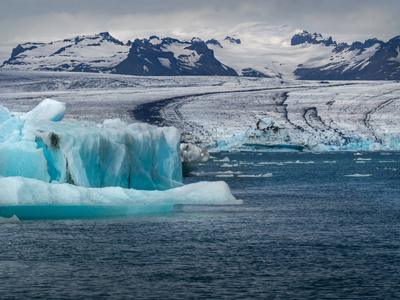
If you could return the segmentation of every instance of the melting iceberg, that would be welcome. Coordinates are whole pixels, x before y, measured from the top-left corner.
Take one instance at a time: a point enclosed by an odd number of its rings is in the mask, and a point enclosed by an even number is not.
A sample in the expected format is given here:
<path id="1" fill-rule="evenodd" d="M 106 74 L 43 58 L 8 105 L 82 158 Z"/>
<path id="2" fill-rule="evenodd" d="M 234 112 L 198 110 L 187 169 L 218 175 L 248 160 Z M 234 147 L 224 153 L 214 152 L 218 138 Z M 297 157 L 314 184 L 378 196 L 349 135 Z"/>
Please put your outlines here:
<path id="1" fill-rule="evenodd" d="M 207 150 L 206 147 L 201 148 L 193 144 L 183 143 L 180 146 L 180 155 L 182 163 L 183 173 L 183 175 L 188 175 L 193 171 L 194 171 L 198 170 L 198 166 L 201 162 L 202 163 L 209 161 L 210 155 Z"/>
<path id="2" fill-rule="evenodd" d="M 107 120 L 102 124 L 86 122 L 61 122 L 65 112 L 65 105 L 50 99 L 46 99 L 31 111 L 25 114 L 14 116 L 5 108 L 0 105 L 0 217 L 10 217 L 15 214 L 18 218 L 93 215 L 123 215 L 142 212 L 169 211 L 174 204 L 194 203 L 217 204 L 237 204 L 225 183 L 205 183 L 183 186 L 182 182 L 182 164 L 179 152 L 180 133 L 176 128 L 170 127 L 159 128 L 145 124 L 127 124 L 119 120 Z M 211 190 L 215 191 L 212 196 L 202 192 Z"/>
<path id="3" fill-rule="evenodd" d="M 51 218 L 101 216 L 125 216 L 134 214 L 168 212 L 172 210 L 175 204 L 210 204 L 224 205 L 241 204 L 241 200 L 236 200 L 225 182 L 200 182 L 162 191 L 155 190 L 151 191 L 145 190 L 127 189 L 120 187 L 88 188 L 67 184 L 54 184 L 35 179 L 20 177 L 0 177 L 0 189 L 2 193 L 0 197 L 0 217 L 9 218 L 15 215 L 20 219 Z"/>

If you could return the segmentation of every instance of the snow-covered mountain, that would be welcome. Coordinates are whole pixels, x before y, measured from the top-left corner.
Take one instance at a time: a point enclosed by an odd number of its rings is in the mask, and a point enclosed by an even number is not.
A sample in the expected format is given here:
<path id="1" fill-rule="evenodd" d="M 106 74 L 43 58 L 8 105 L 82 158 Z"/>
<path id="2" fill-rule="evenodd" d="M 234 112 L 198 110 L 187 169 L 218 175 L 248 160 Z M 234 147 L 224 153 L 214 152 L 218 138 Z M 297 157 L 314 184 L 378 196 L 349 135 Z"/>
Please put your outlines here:
<path id="1" fill-rule="evenodd" d="M 334 43 L 331 56 L 328 59 L 320 61 L 318 66 L 307 66 L 301 65 L 293 72 L 301 79 L 353 80 L 355 79 L 368 80 L 396 80 L 400 79 L 400 35 L 386 42 L 386 43 L 377 39 L 371 39 L 367 40 L 363 43 L 359 42 L 355 42 L 350 45 L 345 43 L 339 44 Z"/>
<path id="2" fill-rule="evenodd" d="M 112 72 L 113 68 L 126 58 L 129 52 L 129 46 L 114 38 L 108 32 L 104 32 L 99 34 L 88 36 L 80 36 L 70 39 L 66 39 L 48 43 L 27 43 L 18 45 L 12 52 L 10 59 L 4 62 L 1 69 L 20 70 L 70 71 L 77 72 L 83 71 L 88 72 Z"/>
<path id="3" fill-rule="evenodd" d="M 332 37 L 324 38 L 321 34 L 296 30 L 289 26 L 273 27 L 262 24 L 246 24 L 234 28 L 223 33 L 214 31 L 212 36 L 205 34 L 200 38 L 188 38 L 182 35 L 175 38 L 153 36 L 124 43 L 114 38 L 106 32 L 90 36 L 84 36 L 47 43 L 27 43 L 19 45 L 13 49 L 10 59 L 4 62 L 0 68 L 10 70 L 45 70 L 99 72 L 135 75 L 167 76 L 172 75 L 210 75 L 283 78 L 288 79 L 340 80 L 359 79 L 370 80 L 400 79 L 400 36 L 385 42 L 375 39 L 349 44 L 335 42 Z"/>
<path id="4" fill-rule="evenodd" d="M 222 64 L 216 59 L 212 50 L 208 48 L 205 42 L 198 38 L 194 38 L 189 41 L 180 41 L 176 39 L 168 38 L 161 39 L 152 35 L 149 39 L 137 39 L 133 42 L 127 43 L 131 47 L 127 58 L 115 67 L 115 72 L 119 74 L 142 75 L 210 75 L 237 76 L 237 73 L 232 69 Z"/>

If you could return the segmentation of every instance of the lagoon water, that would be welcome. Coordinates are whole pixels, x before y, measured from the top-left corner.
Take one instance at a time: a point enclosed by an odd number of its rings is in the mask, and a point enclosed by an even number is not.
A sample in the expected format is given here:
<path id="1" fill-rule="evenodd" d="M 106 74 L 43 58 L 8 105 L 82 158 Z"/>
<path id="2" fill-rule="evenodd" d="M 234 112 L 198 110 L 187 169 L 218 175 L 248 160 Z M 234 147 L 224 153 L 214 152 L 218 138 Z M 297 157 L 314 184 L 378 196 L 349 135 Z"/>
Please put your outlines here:
<path id="1" fill-rule="evenodd" d="M 179 206 L 172 213 L 135 216 L 124 218 L 25 221 L 0 224 L 0 299 L 258 299 L 394 299 L 400 296 L 400 153 L 333 153 L 315 154 L 283 153 L 215 153 L 216 158 L 201 167 L 194 177 L 185 178 L 186 183 L 208 180 L 225 180 L 230 186 L 234 195 L 245 202 L 240 206 Z"/>

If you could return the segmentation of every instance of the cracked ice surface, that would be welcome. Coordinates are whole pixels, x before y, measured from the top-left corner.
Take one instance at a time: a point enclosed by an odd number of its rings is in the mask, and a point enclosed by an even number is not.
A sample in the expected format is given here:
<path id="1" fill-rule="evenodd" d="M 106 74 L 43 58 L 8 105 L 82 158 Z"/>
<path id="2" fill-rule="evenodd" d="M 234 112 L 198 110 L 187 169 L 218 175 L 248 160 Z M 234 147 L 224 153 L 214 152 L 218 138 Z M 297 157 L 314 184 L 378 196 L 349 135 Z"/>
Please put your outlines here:
<path id="1" fill-rule="evenodd" d="M 201 146 L 212 145 L 211 151 L 228 150 L 256 149 L 254 145 L 269 146 L 274 145 L 296 147 L 319 151 L 340 150 L 400 150 L 400 83 L 392 81 L 334 81 L 328 82 L 306 81 L 291 81 L 261 78 L 221 77 L 146 77 L 111 75 L 33 72 L 0 72 L 0 103 L 14 111 L 28 111 L 44 97 L 51 97 L 67 104 L 66 118 L 95 120 L 99 122 L 109 118 L 120 118 L 125 121 L 133 122 L 137 120 L 162 125 L 174 126 L 182 132 L 182 141 L 201 144 Z M 264 123 L 274 122 L 282 129 L 277 132 L 257 129 L 257 124 L 260 120 Z M 144 108 L 141 114 L 134 114 L 138 107 Z"/>

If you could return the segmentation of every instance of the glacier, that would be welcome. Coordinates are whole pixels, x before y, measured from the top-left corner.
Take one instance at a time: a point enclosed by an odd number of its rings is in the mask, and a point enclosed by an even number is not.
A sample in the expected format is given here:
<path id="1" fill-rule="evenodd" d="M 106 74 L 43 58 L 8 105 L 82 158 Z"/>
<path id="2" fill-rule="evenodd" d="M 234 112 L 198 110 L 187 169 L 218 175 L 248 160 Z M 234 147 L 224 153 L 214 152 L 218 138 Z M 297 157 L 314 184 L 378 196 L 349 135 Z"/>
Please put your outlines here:
<path id="1" fill-rule="evenodd" d="M 210 144 L 210 149 L 215 152 L 222 151 L 310 151 L 314 152 L 337 151 L 388 151 L 398 149 L 400 142 L 399 138 L 390 135 L 384 142 L 380 143 L 371 139 L 356 136 L 350 137 L 343 136 L 331 131 L 326 130 L 322 132 L 308 132 L 302 131 L 297 128 L 286 128 L 279 123 L 269 118 L 259 117 L 257 122 L 251 128 L 236 134 L 229 138 L 220 140 L 215 143 Z"/>
<path id="2" fill-rule="evenodd" d="M 398 151 L 400 147 L 400 120 L 399 116 L 400 102 L 400 93 L 399 82 L 391 81 L 323 81 L 293 81 L 262 78 L 206 77 L 143 77 L 102 74 L 50 72 L 22 72 L 0 71 L 0 103 L 13 111 L 28 111 L 46 96 L 67 104 L 68 109 L 63 120 L 92 120 L 102 124 L 107 119 L 119 118 L 127 123 L 143 122 L 161 126 L 173 126 L 181 131 L 181 142 L 195 144 L 202 148 L 207 145 L 208 152 L 254 150 L 261 151 L 289 150 L 289 146 L 302 148 L 306 151 Z M 273 130 L 268 133 L 256 128 L 260 119 L 264 120 L 264 128 L 271 120 L 280 129 L 276 135 Z"/>
<path id="3" fill-rule="evenodd" d="M 97 215 L 124 215 L 134 213 L 168 211 L 176 204 L 198 203 L 237 204 L 236 200 L 229 191 L 229 187 L 223 183 L 200 183 L 196 185 L 182 186 L 182 164 L 180 154 L 180 133 L 175 127 L 165 127 L 161 128 L 141 123 L 128 124 L 118 119 L 106 120 L 101 124 L 92 122 L 62 121 L 66 110 L 65 104 L 51 99 L 46 99 L 26 114 L 11 114 L 7 108 L 0 105 L 0 216 L 11 217 L 15 214 L 18 218 Z M 209 191 L 211 187 L 214 195 L 202 195 L 202 191 Z"/>

